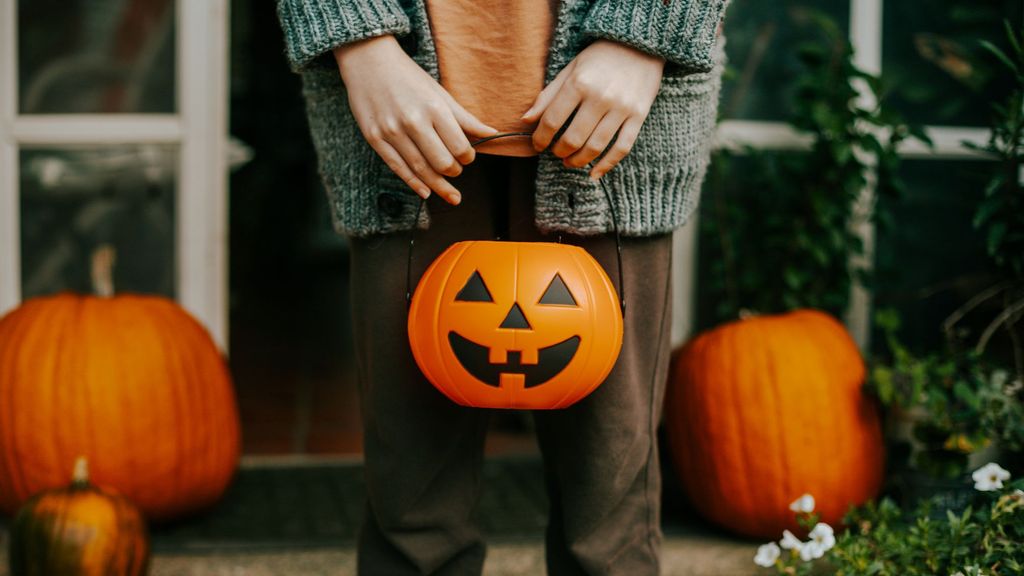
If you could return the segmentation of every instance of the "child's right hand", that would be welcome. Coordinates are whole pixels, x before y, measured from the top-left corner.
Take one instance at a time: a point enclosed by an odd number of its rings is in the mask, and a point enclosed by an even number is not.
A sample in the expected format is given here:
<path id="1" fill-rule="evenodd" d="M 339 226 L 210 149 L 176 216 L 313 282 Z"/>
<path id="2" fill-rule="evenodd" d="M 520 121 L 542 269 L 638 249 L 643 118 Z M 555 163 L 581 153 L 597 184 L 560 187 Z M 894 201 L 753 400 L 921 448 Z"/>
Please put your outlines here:
<path id="1" fill-rule="evenodd" d="M 460 203 L 461 195 L 443 176 L 459 176 L 463 166 L 473 161 L 475 153 L 466 135 L 484 137 L 496 134 L 497 130 L 484 124 L 458 104 L 444 88 L 406 54 L 393 36 L 387 35 L 340 46 L 333 51 L 347 91 L 351 110 L 366 140 L 393 171 L 424 199 L 434 190 L 452 204 Z"/>

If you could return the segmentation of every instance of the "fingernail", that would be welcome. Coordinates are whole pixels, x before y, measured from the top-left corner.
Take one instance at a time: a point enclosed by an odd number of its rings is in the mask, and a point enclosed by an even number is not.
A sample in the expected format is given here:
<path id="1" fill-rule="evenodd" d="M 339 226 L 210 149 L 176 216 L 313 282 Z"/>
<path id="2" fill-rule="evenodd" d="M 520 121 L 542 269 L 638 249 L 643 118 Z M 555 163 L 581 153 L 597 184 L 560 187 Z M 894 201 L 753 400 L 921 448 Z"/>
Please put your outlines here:
<path id="1" fill-rule="evenodd" d="M 597 181 L 604 175 L 604 172 L 592 171 L 591 171 L 589 176 L 592 180 Z"/>
<path id="2" fill-rule="evenodd" d="M 419 188 L 418 190 L 417 188 L 417 193 L 424 199 L 430 198 L 429 197 L 431 193 L 429 189 L 427 188 Z"/>
<path id="3" fill-rule="evenodd" d="M 534 108 L 532 107 L 526 111 L 522 116 L 521 119 L 524 120 L 526 119 L 534 113 Z"/>
<path id="4" fill-rule="evenodd" d="M 456 205 L 458 205 L 461 201 L 461 195 L 457 193 L 454 193 L 449 196 L 449 200 L 451 204 Z"/>

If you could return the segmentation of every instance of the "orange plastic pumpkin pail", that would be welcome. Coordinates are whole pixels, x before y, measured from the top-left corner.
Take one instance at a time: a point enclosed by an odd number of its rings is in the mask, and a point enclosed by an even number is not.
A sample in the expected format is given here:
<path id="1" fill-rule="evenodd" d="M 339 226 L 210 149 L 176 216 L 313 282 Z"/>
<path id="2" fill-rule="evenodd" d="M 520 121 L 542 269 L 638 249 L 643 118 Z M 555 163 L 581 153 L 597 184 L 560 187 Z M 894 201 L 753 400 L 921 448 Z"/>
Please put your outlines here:
<path id="1" fill-rule="evenodd" d="M 623 310 L 621 245 L 615 206 L 604 180 L 599 181 L 611 213 L 618 260 L 619 292 L 598 262 L 579 246 L 545 242 L 465 241 L 453 244 L 432 263 L 421 278 L 414 293 L 409 293 L 408 336 L 414 359 L 427 379 L 452 401 L 469 407 L 520 409 L 556 409 L 568 407 L 587 396 L 604 381 L 618 358 L 623 338 Z M 519 132 L 495 135 L 475 142 L 474 146 L 496 138 L 531 135 Z M 410 235 L 407 282 L 410 286 L 414 227 Z"/>
<path id="2" fill-rule="evenodd" d="M 429 266 L 413 294 L 408 317 L 409 342 L 416 362 L 432 385 L 460 405 L 491 408 L 552 409 L 568 407 L 588 395 L 604 381 L 617 359 L 622 344 L 623 320 L 619 297 L 610 279 L 595 259 L 579 246 L 539 242 L 463 241 L 452 245 Z"/>

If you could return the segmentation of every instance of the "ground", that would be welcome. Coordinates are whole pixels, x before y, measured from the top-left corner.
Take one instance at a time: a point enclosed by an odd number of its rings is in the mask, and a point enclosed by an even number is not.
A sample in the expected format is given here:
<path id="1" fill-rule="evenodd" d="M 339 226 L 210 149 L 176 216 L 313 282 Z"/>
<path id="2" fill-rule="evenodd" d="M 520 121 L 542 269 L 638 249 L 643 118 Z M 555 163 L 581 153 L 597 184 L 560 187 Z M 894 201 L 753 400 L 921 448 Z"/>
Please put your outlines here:
<path id="1" fill-rule="evenodd" d="M 323 463 L 314 465 L 244 466 L 224 500 L 215 509 L 175 524 L 152 528 L 154 554 L 151 576 L 341 576 L 355 574 L 354 540 L 362 507 L 362 477 L 358 463 Z M 485 488 L 480 505 L 480 521 L 490 543 L 485 576 L 539 576 L 544 574 L 542 535 L 546 508 L 539 460 L 535 458 L 491 458 L 485 466 Z M 703 523 L 682 507 L 670 505 L 664 516 L 663 576 L 745 576 L 759 574 L 752 562 L 758 543 L 734 538 Z M 7 532 L 0 523 L 0 576 L 7 576 Z"/>

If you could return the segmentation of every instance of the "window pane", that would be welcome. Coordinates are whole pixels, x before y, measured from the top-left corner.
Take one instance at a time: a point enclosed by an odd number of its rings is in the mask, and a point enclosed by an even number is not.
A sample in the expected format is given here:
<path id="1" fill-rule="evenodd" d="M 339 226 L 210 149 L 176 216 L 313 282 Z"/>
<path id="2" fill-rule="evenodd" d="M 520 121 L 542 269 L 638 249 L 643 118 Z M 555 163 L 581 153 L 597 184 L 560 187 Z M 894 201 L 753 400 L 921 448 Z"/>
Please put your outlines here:
<path id="1" fill-rule="evenodd" d="M 763 152 L 738 155 L 720 152 L 713 157 L 699 207 L 698 273 L 696 327 L 702 329 L 737 319 L 744 309 L 766 314 L 809 305 L 838 315 L 847 306 L 849 277 L 845 259 L 835 256 L 845 241 L 835 230 L 842 225 L 841 214 L 825 195 L 833 196 L 823 182 L 797 181 L 804 176 L 813 157 L 803 152 Z"/>
<path id="2" fill-rule="evenodd" d="M 738 267 L 751 259 L 750 252 L 763 246 L 764 242 L 740 242 L 734 248 L 732 237 L 722 232 L 725 226 L 738 235 L 748 231 L 735 225 L 735 207 L 749 206 L 760 188 L 751 182 L 756 179 L 760 167 L 746 155 L 727 155 L 720 152 L 713 155 L 704 184 L 698 209 L 697 273 L 694 327 L 698 332 L 733 319 L 736 305 L 752 307 L 757 305 L 747 302 L 738 285 L 742 279 L 736 277 Z M 753 210 L 744 213 L 753 214 Z"/>
<path id="3" fill-rule="evenodd" d="M 43 113 L 173 113 L 175 109 L 175 17 L 174 0 L 19 0 L 17 9 L 18 19 L 19 111 L 24 114 Z"/>
<path id="4" fill-rule="evenodd" d="M 788 118 L 791 95 L 800 66 L 797 56 L 797 49 L 800 44 L 812 40 L 821 40 L 821 34 L 811 16 L 815 12 L 823 14 L 833 20 L 845 34 L 848 29 L 849 15 L 849 0 L 789 0 L 767 2 L 763 0 L 733 0 L 728 11 L 725 27 L 730 70 L 723 88 L 721 107 L 723 117 L 734 119 L 783 120 Z"/>
<path id="5" fill-rule="evenodd" d="M 884 2 L 883 76 L 892 92 L 889 102 L 909 120 L 919 124 L 987 126 L 991 116 L 991 101 L 1008 93 L 1012 80 L 1011 75 L 979 46 L 979 40 L 988 40 L 1005 49 L 1007 43 L 1003 25 L 1004 18 L 1017 25 L 1022 20 L 1021 0 L 943 0 L 925 3 L 901 1 Z"/>
<path id="6" fill-rule="evenodd" d="M 175 284 L 174 248 L 175 244 L 175 195 L 178 165 L 177 147 L 164 145 L 132 145 L 91 148 L 31 149 L 21 151 L 21 202 L 22 290 L 25 298 L 65 290 L 93 293 L 90 271 L 91 256 L 96 248 L 105 244 L 112 245 L 117 252 L 113 278 L 115 290 L 160 294 L 173 297 Z"/>
<path id="7" fill-rule="evenodd" d="M 874 308 L 895 308 L 902 317 L 901 338 L 915 350 L 940 350 L 943 342 L 941 324 L 947 316 L 992 282 L 983 234 L 973 228 L 972 221 L 977 204 L 983 195 L 986 182 L 992 174 L 993 164 L 985 161 L 916 160 L 904 162 L 900 172 L 907 189 L 902 199 L 879 198 L 880 206 L 892 215 L 892 224 L 878 229 L 876 239 L 876 269 L 878 284 L 874 294 Z M 964 325 L 976 335 L 987 313 L 980 309 L 978 314 L 969 316 Z M 873 336 L 873 346 L 877 349 L 884 343 L 880 334 Z"/>

